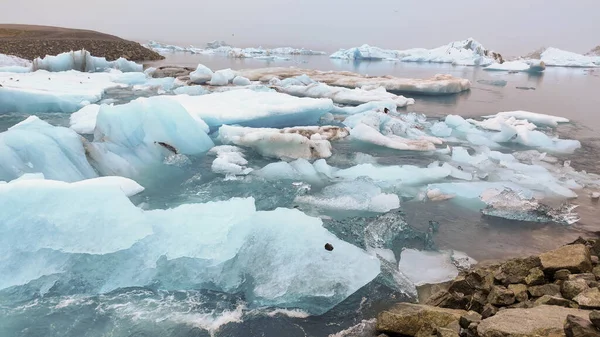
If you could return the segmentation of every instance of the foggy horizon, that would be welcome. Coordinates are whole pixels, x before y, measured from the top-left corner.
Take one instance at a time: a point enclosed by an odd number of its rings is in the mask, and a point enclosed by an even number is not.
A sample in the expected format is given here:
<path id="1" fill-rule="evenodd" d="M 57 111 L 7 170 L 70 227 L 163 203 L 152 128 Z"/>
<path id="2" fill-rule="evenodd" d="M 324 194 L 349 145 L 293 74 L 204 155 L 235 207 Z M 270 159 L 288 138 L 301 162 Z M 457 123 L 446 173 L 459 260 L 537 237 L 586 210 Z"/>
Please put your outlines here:
<path id="1" fill-rule="evenodd" d="M 550 7 L 544 0 L 508 0 L 501 4 L 471 0 L 465 0 L 460 4 L 439 0 L 415 3 L 386 0 L 379 0 L 355 6 L 348 2 L 336 1 L 325 3 L 315 0 L 306 0 L 302 3 L 270 0 L 237 3 L 217 2 L 202 4 L 187 0 L 180 1 L 176 7 L 167 2 L 148 4 L 139 0 L 131 0 L 126 3 L 114 0 L 87 4 L 85 8 L 70 0 L 55 0 L 52 8 L 43 8 L 48 4 L 39 0 L 0 5 L 0 23 L 45 25 L 94 30 L 142 42 L 150 40 L 186 46 L 191 44 L 200 47 L 213 40 L 222 40 L 234 46 L 244 47 L 261 45 L 266 47 L 283 46 L 301 47 L 328 51 L 368 44 L 388 49 L 431 48 L 472 37 L 489 49 L 508 55 L 523 55 L 542 47 L 554 47 L 583 54 L 600 44 L 600 36 L 594 36 L 600 29 L 600 20 L 595 19 L 600 10 L 600 0 L 579 0 L 576 7 L 569 3 L 553 3 Z"/>

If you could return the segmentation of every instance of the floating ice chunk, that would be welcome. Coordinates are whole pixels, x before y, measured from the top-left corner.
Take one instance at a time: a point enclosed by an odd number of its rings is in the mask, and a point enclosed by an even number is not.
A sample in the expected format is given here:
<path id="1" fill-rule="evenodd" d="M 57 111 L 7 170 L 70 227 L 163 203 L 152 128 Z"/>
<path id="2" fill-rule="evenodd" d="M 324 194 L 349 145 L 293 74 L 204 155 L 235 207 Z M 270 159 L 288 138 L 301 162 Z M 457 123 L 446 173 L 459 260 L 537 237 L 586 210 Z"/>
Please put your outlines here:
<path id="1" fill-rule="evenodd" d="M 236 124 L 257 127 L 286 127 L 302 125 L 315 125 L 323 115 L 333 109 L 333 102 L 328 99 L 297 98 L 284 94 L 273 92 L 257 92 L 245 89 L 236 90 L 194 97 L 185 95 L 170 96 L 164 98 L 175 100 L 185 107 L 189 113 L 203 120 L 212 128 L 216 128 L 224 124 Z"/>
<path id="2" fill-rule="evenodd" d="M 0 203 L 5 206 L 0 214 L 0 227 L 4 234 L 0 239 L 2 251 L 18 250 L 34 252 L 44 248 L 48 248 L 68 253 L 79 253 L 102 254 L 128 248 L 139 240 L 152 233 L 151 224 L 138 221 L 143 212 L 132 205 L 121 188 L 121 183 L 114 184 L 82 183 L 68 183 L 51 180 L 19 180 L 0 186 Z"/>
<path id="3" fill-rule="evenodd" d="M 436 122 L 430 129 L 431 132 L 434 136 L 439 137 L 447 137 L 451 136 L 452 132 L 452 129 L 444 122 Z"/>
<path id="4" fill-rule="evenodd" d="M 232 83 L 237 86 L 244 86 L 251 85 L 251 81 L 248 79 L 242 76 L 237 76 L 233 79 Z"/>
<path id="5" fill-rule="evenodd" d="M 210 92 L 201 86 L 197 85 L 195 86 L 182 86 L 177 88 L 173 90 L 173 93 L 177 95 L 183 95 L 196 96 L 203 95 L 211 93 Z"/>
<path id="6" fill-rule="evenodd" d="M 96 124 L 96 120 L 98 113 L 100 109 L 100 105 L 94 104 L 89 105 L 85 106 L 78 111 L 71 114 L 70 119 L 70 128 L 76 132 L 80 134 L 93 134 Z"/>
<path id="7" fill-rule="evenodd" d="M 508 61 L 501 64 L 499 63 L 494 63 L 482 69 L 492 71 L 500 71 L 521 72 L 540 72 L 545 70 L 545 65 L 543 61 L 541 61 L 536 64 L 526 62 L 516 61 Z"/>
<path id="8" fill-rule="evenodd" d="M 348 106 L 344 107 L 340 107 L 336 106 L 331 112 L 337 114 L 345 114 L 350 115 L 362 113 L 369 111 L 379 111 L 383 112 L 386 107 L 390 111 L 395 111 L 397 107 L 397 102 L 390 100 L 386 101 L 375 101 L 366 103 L 353 107 Z"/>
<path id="9" fill-rule="evenodd" d="M 60 180 L 70 182 L 98 176 L 88 162 L 79 136 L 72 130 L 61 127 L 54 127 L 32 115 L 24 121 L 12 127 L 8 130 L 0 134 L 0 180 L 11 180 L 20 176 L 25 173 L 39 172 L 49 179 Z"/>
<path id="10" fill-rule="evenodd" d="M 479 199 L 483 192 L 489 189 L 494 189 L 499 190 L 510 189 L 522 194 L 524 197 L 531 198 L 535 194 L 530 189 L 523 187 L 511 182 L 462 182 L 442 183 L 430 184 L 426 190 L 437 190 L 441 193 L 447 195 L 453 195 L 460 198 L 471 199 Z"/>
<path id="11" fill-rule="evenodd" d="M 327 158 L 331 156 L 331 145 L 328 140 L 333 140 L 346 137 L 348 134 L 347 130 L 342 128 L 329 126 L 321 127 L 301 127 L 281 129 L 257 128 L 237 127 L 224 125 L 219 130 L 219 138 L 223 144 L 234 144 L 240 146 L 250 147 L 254 149 L 263 156 L 290 159 L 305 158 L 303 159 L 320 158 Z"/>
<path id="12" fill-rule="evenodd" d="M 329 56 L 333 59 L 352 60 L 391 60 L 398 59 L 399 55 L 398 51 L 391 50 L 387 50 L 376 47 L 372 47 L 366 44 L 365 44 L 360 47 L 357 47 L 345 50 L 342 49 Z"/>
<path id="13" fill-rule="evenodd" d="M 600 192 L 593 192 L 592 194 L 591 192 L 591 197 L 593 200 L 597 200 L 600 199 Z"/>
<path id="14" fill-rule="evenodd" d="M 352 89 L 357 88 L 370 88 L 383 87 L 389 92 L 395 93 L 399 92 L 414 93 L 418 93 L 430 95 L 441 95 L 457 93 L 470 89 L 470 81 L 460 78 L 456 78 L 450 75 L 439 74 L 429 79 L 417 79 L 397 78 L 389 76 L 381 77 L 372 77 L 349 72 L 338 72 L 330 71 L 326 72 L 315 70 L 295 68 L 274 68 L 250 69 L 242 70 L 237 73 L 254 81 L 260 81 L 264 83 L 270 82 L 273 78 L 280 78 L 285 79 L 302 75 L 306 75 L 315 81 L 327 84 L 333 86 L 344 87 Z"/>
<path id="15" fill-rule="evenodd" d="M 360 180 L 348 182 L 342 182 L 327 186 L 316 195 L 301 195 L 296 197 L 295 202 L 309 205 L 326 210 L 349 211 L 366 211 L 371 212 L 384 213 L 400 207 L 400 202 L 397 195 L 383 193 L 379 187 L 369 182 Z"/>
<path id="16" fill-rule="evenodd" d="M 461 169 L 457 168 L 453 166 L 448 163 L 444 163 L 441 167 L 450 170 L 450 176 L 457 179 L 470 181 L 473 180 L 473 174 L 468 172 L 466 172 Z"/>
<path id="17" fill-rule="evenodd" d="M 333 171 L 337 169 L 328 166 L 324 159 L 317 160 L 312 165 L 306 159 L 298 159 L 290 163 L 284 162 L 278 162 L 269 164 L 261 169 L 253 172 L 254 174 L 268 180 L 292 180 L 296 181 L 300 180 L 312 184 L 321 185 L 332 178 Z"/>
<path id="18" fill-rule="evenodd" d="M 58 72 L 71 70 L 75 70 L 83 72 L 103 72 L 112 69 L 117 69 L 126 72 L 143 72 L 143 65 L 121 58 L 115 61 L 109 62 L 103 57 L 93 57 L 88 51 L 82 50 L 80 51 L 73 51 L 64 53 L 54 56 L 47 56 L 43 58 L 36 58 L 33 62 L 33 70 L 45 70 L 53 72 Z"/>
<path id="19" fill-rule="evenodd" d="M 247 167 L 248 161 L 244 158 L 243 151 L 241 148 L 235 146 L 225 145 L 213 147 L 208 153 L 216 154 L 216 157 L 212 164 L 212 171 L 216 173 L 227 175 L 246 175 L 253 171 L 253 169 Z"/>
<path id="20" fill-rule="evenodd" d="M 569 119 L 561 117 L 542 114 L 525 111 L 508 111 L 506 112 L 501 112 L 494 115 L 484 116 L 484 118 L 494 118 L 501 117 L 506 120 L 511 117 L 513 117 L 517 119 L 526 120 L 539 126 L 545 126 L 556 127 L 560 123 L 568 123 Z"/>
<path id="21" fill-rule="evenodd" d="M 360 177 L 368 177 L 376 182 L 393 182 L 407 186 L 425 184 L 441 180 L 447 177 L 451 174 L 451 169 L 444 167 L 438 167 L 424 168 L 410 165 L 394 166 L 376 166 L 372 164 L 360 164 L 349 168 L 338 170 L 334 173 L 334 176 L 348 180 L 354 180 Z"/>
<path id="22" fill-rule="evenodd" d="M 394 135 L 385 136 L 378 131 L 369 126 L 362 123 L 360 123 L 351 129 L 350 133 L 353 139 L 381 146 L 399 150 L 424 151 L 431 151 L 435 150 L 435 146 L 432 142 L 425 140 L 418 140 L 408 139 Z"/>
<path id="23" fill-rule="evenodd" d="M 290 85 L 278 87 L 277 90 L 298 97 L 325 98 L 331 98 L 335 104 L 358 105 L 375 101 L 394 101 L 397 107 L 404 107 L 408 105 L 414 104 L 414 99 L 404 97 L 389 93 L 382 87 L 368 90 L 361 88 L 350 89 L 341 87 L 335 87 L 322 83 L 314 83 L 306 85 Z"/>
<path id="24" fill-rule="evenodd" d="M 512 220 L 536 222 L 553 222 L 570 225 L 580 220 L 578 214 L 571 211 L 578 206 L 573 206 L 566 203 L 556 208 L 546 205 L 535 199 L 525 197 L 520 194 L 508 189 L 502 191 L 492 190 L 485 190 L 480 199 L 488 205 L 482 211 L 482 213 L 489 216 L 500 217 Z"/>
<path id="25" fill-rule="evenodd" d="M 94 103 L 100 100 L 105 90 L 109 88 L 120 87 L 124 85 L 115 82 L 114 79 L 119 75 L 113 75 L 106 73 L 84 73 L 73 71 L 54 73 L 42 71 L 19 74 L 0 73 L 0 113 L 13 112 L 65 112 L 72 113 L 84 106 L 83 101 Z"/>
<path id="26" fill-rule="evenodd" d="M 442 251 L 438 252 L 432 251 L 420 251 L 413 249 L 404 249 L 401 254 L 399 265 L 399 270 L 411 281 L 417 286 L 428 284 L 433 284 L 445 282 L 454 279 L 459 274 L 458 264 L 461 268 L 467 268 L 477 262 L 465 254 L 460 252 L 448 251 Z"/>
<path id="27" fill-rule="evenodd" d="M 174 154 L 193 155 L 205 152 L 215 145 L 207 135 L 208 127 L 203 121 L 190 115 L 182 106 L 171 100 L 160 97 L 141 98 L 124 105 L 110 106 L 102 105 L 98 114 L 94 136 L 94 142 L 86 144 L 86 149 L 96 168 L 104 175 L 117 175 L 131 177 L 137 175 L 142 168 L 162 162 L 164 158 Z"/>
<path id="28" fill-rule="evenodd" d="M 541 53 L 540 58 L 547 66 L 572 67 L 596 67 L 600 66 L 600 57 L 590 56 L 586 56 L 579 54 L 571 52 L 561 50 L 557 48 L 551 48 L 546 49 L 545 51 Z"/>
<path id="29" fill-rule="evenodd" d="M 207 83 L 213 86 L 223 86 L 228 84 L 236 77 L 237 73 L 234 71 L 230 69 L 226 69 L 222 70 L 219 70 L 212 74 L 211 80 Z"/>
<path id="30" fill-rule="evenodd" d="M 516 132 L 516 137 L 514 141 L 523 145 L 541 149 L 547 151 L 559 153 L 572 153 L 577 149 L 581 147 L 581 143 L 579 141 L 575 140 L 552 138 L 541 132 L 536 130 L 530 130 L 523 126 L 517 126 L 513 128 Z"/>
<path id="31" fill-rule="evenodd" d="M 482 84 L 495 86 L 504 87 L 509 83 L 505 80 L 478 80 L 477 82 Z"/>
<path id="32" fill-rule="evenodd" d="M 211 80 L 213 73 L 214 72 L 207 67 L 201 64 L 199 64 L 196 70 L 190 73 L 190 80 L 192 83 L 199 84 L 203 84 Z"/>
<path id="33" fill-rule="evenodd" d="M 538 127 L 534 124 L 530 123 L 526 120 L 517 119 L 512 116 L 507 116 L 500 115 L 480 121 L 469 119 L 467 121 L 472 124 L 478 127 L 486 130 L 499 131 L 503 131 L 503 125 L 515 126 L 520 125 L 525 125 L 527 129 L 532 130 L 536 129 Z M 504 140 L 507 141 L 508 139 Z"/>
<path id="34" fill-rule="evenodd" d="M 88 187 L 92 189 L 96 187 L 109 186 L 113 186 L 118 188 L 128 197 L 138 194 L 144 191 L 144 187 L 143 187 L 133 180 L 124 177 L 114 176 L 103 176 L 105 177 L 100 177 L 83 180 L 73 183 L 70 185 L 84 186 Z"/>

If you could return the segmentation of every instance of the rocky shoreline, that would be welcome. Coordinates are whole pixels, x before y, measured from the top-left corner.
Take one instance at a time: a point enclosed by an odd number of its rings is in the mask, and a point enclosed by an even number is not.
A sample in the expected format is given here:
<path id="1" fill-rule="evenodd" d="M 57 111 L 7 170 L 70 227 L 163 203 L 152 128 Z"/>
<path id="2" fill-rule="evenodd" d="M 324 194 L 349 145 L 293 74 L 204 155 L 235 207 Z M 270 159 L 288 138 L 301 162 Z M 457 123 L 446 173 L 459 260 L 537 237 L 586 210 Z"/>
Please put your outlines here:
<path id="1" fill-rule="evenodd" d="M 431 295 L 420 296 L 422 304 L 401 303 L 379 314 L 376 321 L 376 329 L 379 336 L 452 337 L 565 336 L 569 337 L 600 336 L 600 310 L 600 270 L 600 239 L 579 239 L 574 242 L 554 250 L 535 256 L 508 260 L 502 263 L 475 267 L 462 273 L 452 281 L 444 284 L 426 287 Z"/>
<path id="2" fill-rule="evenodd" d="M 85 49 L 95 56 L 104 57 L 111 62 L 121 57 L 131 61 L 146 61 L 163 60 L 163 56 L 147 48 L 136 42 L 122 39 L 118 37 L 93 31 L 55 27 L 18 25 L 0 25 L 0 53 L 19 57 L 30 60 L 48 55 L 57 55 L 61 53 Z"/>

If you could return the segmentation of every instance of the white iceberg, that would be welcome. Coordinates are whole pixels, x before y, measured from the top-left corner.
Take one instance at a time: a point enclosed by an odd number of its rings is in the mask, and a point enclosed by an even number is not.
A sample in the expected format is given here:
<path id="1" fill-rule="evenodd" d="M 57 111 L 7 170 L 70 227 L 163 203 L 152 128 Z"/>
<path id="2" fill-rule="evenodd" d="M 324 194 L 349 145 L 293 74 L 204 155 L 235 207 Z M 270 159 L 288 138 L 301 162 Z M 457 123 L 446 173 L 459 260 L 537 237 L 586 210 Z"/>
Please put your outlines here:
<path id="1" fill-rule="evenodd" d="M 348 131 L 342 128 L 329 126 L 319 127 L 298 127 L 281 129 L 263 128 L 254 128 L 223 125 L 219 130 L 219 140 L 224 144 L 233 144 L 239 146 L 248 147 L 252 148 L 263 156 L 284 159 L 296 159 L 300 158 L 309 159 L 327 158 L 331 156 L 331 145 L 329 140 L 341 139 L 348 135 Z"/>
<path id="2" fill-rule="evenodd" d="M 0 250 L 9 266 L 14 265 L 21 251 L 47 262 L 44 267 L 24 273 L 26 268 L 36 268 L 34 263 L 19 263 L 23 268 L 11 268 L 0 262 L 3 271 L 0 282 L 4 288 L 15 284 L 15 275 L 21 275 L 19 282 L 23 283 L 51 274 L 67 284 L 77 269 L 77 282 L 85 282 L 90 292 L 106 292 L 125 287 L 145 286 L 160 283 L 164 289 L 198 289 L 199 285 L 210 284 L 210 289 L 244 294 L 252 306 L 296 307 L 317 314 L 325 312 L 374 279 L 380 272 L 380 261 L 358 248 L 338 239 L 324 228 L 320 219 L 310 217 L 297 210 L 281 209 L 258 213 L 251 198 L 201 204 L 187 204 L 173 209 L 145 211 L 134 206 L 119 187 L 111 184 L 91 186 L 44 180 L 23 180 L 0 185 L 0 203 L 11 206 L 0 214 Z M 67 264 L 44 259 L 50 249 L 73 260 Z M 322 248 L 326 242 L 336 247 L 332 253 Z M 84 262 L 79 254 L 86 254 Z"/>
<path id="3" fill-rule="evenodd" d="M 92 104 L 85 106 L 78 111 L 71 114 L 70 119 L 70 128 L 76 132 L 80 134 L 93 134 L 95 129 L 97 116 L 100 109 L 100 105 L 96 104 Z"/>
<path id="4" fill-rule="evenodd" d="M 211 79 L 208 83 L 209 85 L 216 86 L 224 86 L 228 84 L 233 81 L 233 79 L 237 76 L 236 72 L 230 69 L 222 69 L 224 70 L 219 70 L 213 73 Z"/>
<path id="5" fill-rule="evenodd" d="M 30 67 L 32 63 L 31 61 L 12 55 L 8 55 L 0 53 L 0 67 L 18 66 L 19 67 Z"/>
<path id="6" fill-rule="evenodd" d="M 394 93 L 402 92 L 407 93 L 417 93 L 429 95 L 440 95 L 453 94 L 468 90 L 471 84 L 469 80 L 461 78 L 457 78 L 450 75 L 439 74 L 429 79 L 421 79 L 399 78 L 388 76 L 368 76 L 355 73 L 330 71 L 326 72 L 315 70 L 296 68 L 273 67 L 271 68 L 266 68 L 239 70 L 237 74 L 248 78 L 253 81 L 260 81 L 264 83 L 268 83 L 275 78 L 285 79 L 304 75 L 309 76 L 312 80 L 334 86 L 344 87 L 352 89 L 357 88 L 365 88 L 363 89 L 382 87 L 386 89 L 386 91 Z"/>
<path id="7" fill-rule="evenodd" d="M 164 158 L 176 155 L 196 155 L 206 152 L 215 145 L 207 135 L 208 127 L 202 120 L 189 114 L 182 106 L 175 102 L 161 97 L 140 98 L 127 104 L 112 106 L 102 105 L 98 113 L 93 142 L 85 144 L 87 153 L 96 169 L 104 175 L 116 175 L 130 177 L 138 175 L 140 171 L 148 166 L 160 164 Z"/>
<path id="8" fill-rule="evenodd" d="M 173 92 L 176 95 L 181 95 L 198 96 L 203 95 L 211 93 L 203 87 L 199 85 L 194 85 L 196 86 L 182 86 L 174 89 Z"/>
<path id="9" fill-rule="evenodd" d="M 495 62 L 502 62 L 502 57 L 500 54 L 487 50 L 478 42 L 471 38 L 467 40 L 452 42 L 447 45 L 432 49 L 417 48 L 405 50 L 387 50 L 367 45 L 346 50 L 340 50 L 329 57 L 334 59 L 355 60 L 395 60 L 405 62 L 417 62 L 450 63 L 460 65 L 479 65 L 483 66 L 491 64 Z"/>
<path id="10" fill-rule="evenodd" d="M 384 101 L 391 101 L 395 102 L 396 107 L 405 107 L 414 103 L 414 99 L 389 93 L 382 87 L 373 88 L 368 90 L 361 88 L 350 89 L 342 87 L 335 87 L 322 83 L 311 83 L 306 85 L 284 85 L 276 87 L 277 91 L 282 92 L 299 97 L 324 98 L 328 98 L 332 99 L 334 103 L 349 105 L 358 105 L 371 102 Z"/>
<path id="11" fill-rule="evenodd" d="M 253 172 L 254 175 L 259 176 L 269 181 L 286 180 L 302 181 L 316 185 L 323 185 L 332 178 L 332 170 L 336 170 L 326 163 L 324 159 L 320 159 L 311 164 L 311 163 L 304 159 L 298 159 L 291 162 L 279 162 L 271 163 L 260 169 Z"/>
<path id="12" fill-rule="evenodd" d="M 108 61 L 103 57 L 95 57 L 85 50 L 68 52 L 53 56 L 48 55 L 43 58 L 36 58 L 33 62 L 32 67 L 33 71 L 40 70 L 45 70 L 53 72 L 57 72 L 73 70 L 84 72 L 103 72 L 113 68 L 125 72 L 143 72 L 143 65 L 121 58 L 114 61 Z"/>
<path id="13" fill-rule="evenodd" d="M 545 64 L 546 66 L 569 67 L 596 67 L 600 66 L 600 57 L 596 56 L 587 56 L 550 47 L 541 53 L 540 58 Z"/>
<path id="14" fill-rule="evenodd" d="M 544 126 L 557 127 L 559 123 L 568 123 L 569 119 L 562 117 L 555 116 L 536 113 L 527 111 L 520 111 L 511 111 L 501 112 L 494 115 L 482 116 L 485 118 L 490 118 L 501 117 L 506 118 L 513 117 L 517 119 L 526 120 L 539 126 Z"/>
<path id="15" fill-rule="evenodd" d="M 499 63 L 495 63 L 485 67 L 484 70 L 493 71 L 498 71 L 521 72 L 540 72 L 545 70 L 545 64 L 543 61 L 533 62 L 511 61 L 507 61 L 501 64 Z"/>
<path id="16" fill-rule="evenodd" d="M 198 64 L 197 69 L 189 74 L 191 83 L 199 84 L 203 84 L 211 80 L 211 79 L 213 75 L 214 74 L 212 70 L 202 64 Z"/>
<path id="17" fill-rule="evenodd" d="M 441 283 L 452 280 L 459 274 L 458 265 L 462 268 L 467 268 L 478 262 L 462 253 L 451 251 L 421 251 L 414 249 L 404 249 L 401 254 L 399 264 L 399 271 L 417 286 Z"/>
<path id="18" fill-rule="evenodd" d="M 284 94 L 273 92 L 257 92 L 246 89 L 241 89 L 200 96 L 192 96 L 182 95 L 163 97 L 167 99 L 177 101 L 192 115 L 202 119 L 212 128 L 216 128 L 224 124 L 236 124 L 254 127 L 288 127 L 302 125 L 315 125 L 323 115 L 333 109 L 333 102 L 328 99 L 297 98 Z"/>
<path id="19" fill-rule="evenodd" d="M 49 179 L 71 182 L 96 177 L 96 173 L 87 160 L 80 136 L 70 129 L 62 127 L 54 127 L 34 116 L 32 116 L 0 134 L 0 180 L 12 180 L 26 173 L 41 173 Z"/>
<path id="20" fill-rule="evenodd" d="M 232 175 L 246 175 L 253 171 L 253 169 L 247 167 L 248 161 L 244 158 L 243 151 L 241 148 L 235 146 L 225 145 L 213 147 L 209 152 L 209 154 L 214 154 L 216 157 L 212 164 L 211 168 L 213 172 L 227 176 Z"/>
<path id="21" fill-rule="evenodd" d="M 247 86 L 252 84 L 250 80 L 242 76 L 237 76 L 232 80 L 232 84 L 236 85 L 237 86 Z"/>

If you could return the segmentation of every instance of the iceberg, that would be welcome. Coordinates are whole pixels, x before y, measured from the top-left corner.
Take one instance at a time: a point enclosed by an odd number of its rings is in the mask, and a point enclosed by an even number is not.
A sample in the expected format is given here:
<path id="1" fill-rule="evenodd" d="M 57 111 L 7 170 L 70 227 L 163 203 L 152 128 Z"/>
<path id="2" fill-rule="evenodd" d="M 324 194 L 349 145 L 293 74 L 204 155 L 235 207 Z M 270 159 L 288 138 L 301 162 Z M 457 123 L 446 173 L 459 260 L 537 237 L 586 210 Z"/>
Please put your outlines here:
<path id="1" fill-rule="evenodd" d="M 485 118 L 492 118 L 501 117 L 506 119 L 510 117 L 513 117 L 517 119 L 526 120 L 539 126 L 557 127 L 559 123 L 568 123 L 569 119 L 562 117 L 555 116 L 542 114 L 526 111 L 522 111 L 511 111 L 501 112 L 494 115 L 482 116 Z"/>
<path id="2" fill-rule="evenodd" d="M 224 124 L 236 124 L 253 127 L 286 127 L 308 125 L 315 125 L 323 115 L 333 109 L 333 102 L 328 99 L 299 98 L 275 92 L 257 92 L 246 89 L 235 90 L 200 96 L 179 95 L 175 96 L 165 96 L 164 99 L 173 100 L 179 103 L 192 115 L 203 120 L 214 130 Z"/>
<path id="3" fill-rule="evenodd" d="M 176 102 L 162 97 L 140 98 L 126 104 L 113 106 L 101 105 L 97 117 L 93 142 L 86 142 L 85 147 L 92 164 L 102 175 L 116 175 L 128 177 L 137 176 L 141 170 L 149 166 L 159 164 L 166 158 L 176 155 L 195 155 L 207 152 L 214 144 L 207 134 L 208 126 L 200 119 L 190 114 L 180 105 Z"/>
<path id="4" fill-rule="evenodd" d="M 85 106 L 78 111 L 71 114 L 69 122 L 70 122 L 70 128 L 76 132 L 80 134 L 93 134 L 95 129 L 97 116 L 100 109 L 100 105 L 96 104 L 91 104 L 86 106 Z"/>
<path id="5" fill-rule="evenodd" d="M 317 160 L 312 164 L 304 159 L 298 159 L 289 163 L 284 161 L 271 163 L 260 169 L 253 172 L 254 175 L 258 176 L 270 181 L 284 180 L 303 181 L 313 185 L 323 185 L 328 181 L 332 179 L 332 171 L 336 169 L 331 167 L 322 159 Z"/>
<path id="6" fill-rule="evenodd" d="M 265 128 L 253 128 L 223 125 L 219 129 L 219 140 L 224 144 L 230 144 L 252 148 L 263 156 L 284 159 L 296 159 L 300 158 L 309 159 L 327 158 L 331 156 L 331 145 L 329 140 L 336 140 L 348 136 L 348 131 L 343 128 L 333 126 L 313 127 L 299 127 L 279 129 Z"/>
<path id="7" fill-rule="evenodd" d="M 539 61 L 534 63 L 533 61 L 524 62 L 518 61 L 507 61 L 503 63 L 495 63 L 485 67 L 484 70 L 493 71 L 498 71 L 521 72 L 540 72 L 545 70 L 545 65 L 544 61 Z"/>
<path id="8" fill-rule="evenodd" d="M 483 66 L 498 62 L 502 64 L 503 60 L 500 54 L 487 50 L 478 42 L 471 38 L 467 40 L 452 42 L 447 45 L 432 49 L 417 48 L 405 50 L 387 50 L 367 45 L 346 50 L 340 50 L 329 57 L 333 59 L 354 60 L 392 60 L 406 62 L 450 63 L 460 65 L 479 65 Z"/>
<path id="9" fill-rule="evenodd" d="M 247 86 L 252 84 L 250 80 L 244 77 L 240 76 L 237 76 L 232 80 L 232 84 L 238 86 Z"/>
<path id="10" fill-rule="evenodd" d="M 0 214 L 0 251 L 5 258 L 0 264 L 3 271 L 0 283 L 3 287 L 14 285 L 14 276 L 25 268 L 7 268 L 23 255 L 43 260 L 49 253 L 60 254 L 68 259 L 68 263 L 51 261 L 42 268 L 28 272 L 29 279 L 20 279 L 21 284 L 51 273 L 62 284 L 84 284 L 87 293 L 106 293 L 118 288 L 157 285 L 166 290 L 196 289 L 205 284 L 211 289 L 233 293 L 243 293 L 253 307 L 271 306 L 299 308 L 318 315 L 325 312 L 374 279 L 380 272 L 379 260 L 360 249 L 337 238 L 323 227 L 320 219 L 307 216 L 298 210 L 278 208 L 272 211 L 256 211 L 253 198 L 184 205 L 171 209 L 145 211 L 134 206 L 118 186 L 111 184 L 93 186 L 45 180 L 22 180 L 0 185 L 0 203 L 11 206 Z M 332 253 L 322 248 L 326 242 L 336 247 Z M 20 264 L 34 269 L 34 263 Z"/>
<path id="11" fill-rule="evenodd" d="M 34 72 L 18 74 L 6 73 L 0 73 L 0 113 L 15 112 L 23 112 L 27 113 L 38 112 L 64 112 L 69 113 L 76 112 L 88 103 L 94 103 L 100 101 L 105 90 L 111 88 L 127 86 L 120 83 L 122 75 L 128 75 L 119 73 L 114 74 L 104 73 L 84 73 L 76 71 L 69 71 L 54 73 L 42 70 Z"/>
<path id="12" fill-rule="evenodd" d="M 224 86 L 229 84 L 237 76 L 236 72 L 230 69 L 222 69 L 224 70 L 219 70 L 213 73 L 211 77 L 211 79 L 208 83 L 209 85 L 214 86 Z"/>
<path id="13" fill-rule="evenodd" d="M 26 173 L 41 173 L 49 179 L 71 182 L 96 177 L 96 173 L 87 160 L 80 136 L 70 129 L 62 127 L 54 127 L 34 116 L 30 117 L 0 134 L 0 180 L 12 180 Z"/>
<path id="14" fill-rule="evenodd" d="M 396 107 L 405 107 L 414 103 L 414 99 L 404 97 L 389 93 L 382 87 L 373 88 L 368 90 L 360 88 L 350 89 L 342 87 L 335 87 L 322 83 L 311 83 L 306 85 L 285 85 L 277 86 L 276 90 L 290 95 L 299 97 L 326 98 L 332 99 L 334 103 L 349 105 L 359 105 L 371 102 L 384 101 L 391 101 L 395 102 Z"/>
<path id="15" fill-rule="evenodd" d="M 349 182 L 342 182 L 324 187 L 318 194 L 312 195 L 301 195 L 296 197 L 295 202 L 324 210 L 345 211 L 359 211 L 380 213 L 384 213 L 400 207 L 400 202 L 398 196 L 394 194 L 383 193 L 380 188 L 372 183 L 365 180 L 356 180 Z"/>
<path id="16" fill-rule="evenodd" d="M 8 55 L 0 53 L 0 67 L 10 67 L 14 66 L 19 67 L 31 67 L 31 61 L 12 55 Z"/>
<path id="17" fill-rule="evenodd" d="M 246 175 L 253 171 L 253 169 L 247 167 L 248 161 L 244 158 L 243 151 L 241 148 L 235 146 L 225 145 L 213 147 L 209 152 L 209 154 L 214 154 L 216 157 L 212 164 L 211 168 L 213 172 L 227 176 Z"/>
<path id="18" fill-rule="evenodd" d="M 268 83 L 275 78 L 285 79 L 304 75 L 309 76 L 312 80 L 334 86 L 344 87 L 352 89 L 357 88 L 362 88 L 364 89 L 382 87 L 387 91 L 393 93 L 416 93 L 428 95 L 442 95 L 459 93 L 470 89 L 470 81 L 466 79 L 454 77 L 450 75 L 439 74 L 429 79 L 420 79 L 398 78 L 390 76 L 384 76 L 380 77 L 363 75 L 350 72 L 342 72 L 330 71 L 326 72 L 315 70 L 296 68 L 271 67 L 273 68 L 266 68 L 239 70 L 237 74 L 248 78 L 252 81 L 260 81 L 264 83 Z"/>
<path id="19" fill-rule="evenodd" d="M 567 67 L 596 67 L 600 66 L 600 57 L 596 56 L 587 56 L 550 47 L 548 48 L 540 54 L 540 59 L 544 62 L 546 66 Z"/>
<path id="20" fill-rule="evenodd" d="M 202 64 L 198 64 L 198 65 L 195 71 L 194 71 L 189 74 L 190 78 L 190 81 L 195 84 L 203 84 L 211 80 L 213 75 L 214 74 L 212 70 Z"/>
<path id="21" fill-rule="evenodd" d="M 414 249 L 403 249 L 400 258 L 398 270 L 417 286 L 441 283 L 452 280 L 459 274 L 459 271 L 464 270 L 478 262 L 461 252 L 449 251 L 421 251 Z"/>
<path id="22" fill-rule="evenodd" d="M 32 71 L 45 70 L 52 72 L 59 72 L 73 70 L 84 72 L 103 72 L 113 68 L 125 72 L 143 72 L 143 65 L 121 58 L 114 61 L 108 61 L 103 57 L 95 57 L 85 50 L 68 52 L 53 56 L 48 55 L 43 58 L 36 58 L 33 62 L 32 67 Z"/>
<path id="23" fill-rule="evenodd" d="M 173 92 L 176 95 L 181 95 L 198 96 L 203 95 L 211 93 L 200 85 L 196 85 L 194 86 L 182 86 L 174 89 Z"/>

